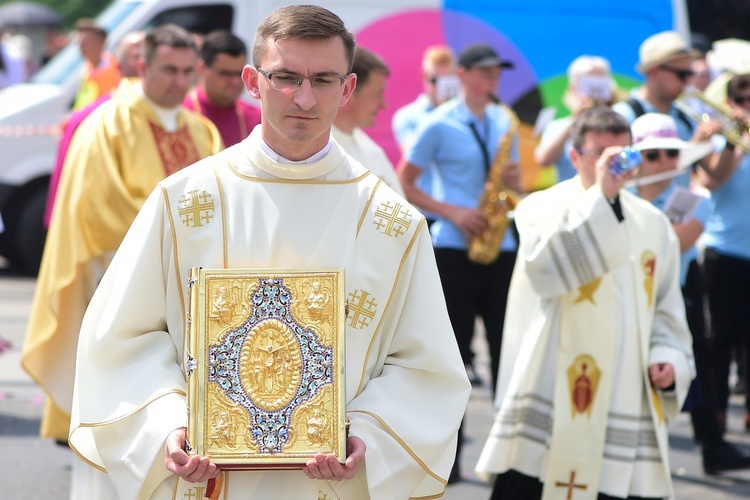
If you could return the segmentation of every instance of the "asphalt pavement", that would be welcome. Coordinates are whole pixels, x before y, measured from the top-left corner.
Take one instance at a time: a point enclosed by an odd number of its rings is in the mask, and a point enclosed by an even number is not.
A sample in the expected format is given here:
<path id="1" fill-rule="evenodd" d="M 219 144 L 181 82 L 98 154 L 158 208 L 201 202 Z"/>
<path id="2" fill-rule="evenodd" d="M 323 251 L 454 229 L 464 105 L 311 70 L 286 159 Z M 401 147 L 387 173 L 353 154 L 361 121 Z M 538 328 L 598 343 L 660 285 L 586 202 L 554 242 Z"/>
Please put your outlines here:
<path id="1" fill-rule="evenodd" d="M 44 393 L 20 368 L 20 354 L 35 283 L 34 279 L 14 277 L 0 271 L 0 335 L 12 343 L 10 351 L 0 355 L 0 472 L 0 499 L 49 500 L 65 500 L 69 498 L 71 463 L 77 459 L 69 450 L 46 439 L 39 439 L 38 432 L 44 399 Z M 670 459 L 677 498 L 689 500 L 724 500 L 750 498 L 750 470 L 738 471 L 717 476 L 706 476 L 702 470 L 700 451 L 692 439 L 692 428 L 687 414 L 681 414 L 670 426 Z M 463 480 L 448 487 L 445 500 L 484 500 L 490 496 L 490 486 L 484 483 L 472 472 L 492 422 L 491 391 L 486 383 L 473 389 L 467 412 L 465 423 L 467 438 L 461 463 Z M 741 397 L 733 395 L 729 412 L 726 439 L 750 453 L 750 434 L 743 429 L 744 410 Z M 479 374 L 485 381 L 489 380 L 486 344 L 480 333 L 474 342 Z"/>

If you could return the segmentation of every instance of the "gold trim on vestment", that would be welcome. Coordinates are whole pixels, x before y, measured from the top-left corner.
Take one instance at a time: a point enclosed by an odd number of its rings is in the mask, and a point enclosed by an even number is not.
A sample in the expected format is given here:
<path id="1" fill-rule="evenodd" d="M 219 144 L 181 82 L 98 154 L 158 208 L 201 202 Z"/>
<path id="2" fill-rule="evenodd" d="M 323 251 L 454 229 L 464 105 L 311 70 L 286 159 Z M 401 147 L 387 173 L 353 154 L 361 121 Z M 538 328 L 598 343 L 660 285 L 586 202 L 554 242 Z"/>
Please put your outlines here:
<path id="1" fill-rule="evenodd" d="M 69 447 L 77 457 L 83 461 L 88 465 L 98 470 L 103 473 L 108 474 L 105 468 L 93 462 L 88 459 L 81 453 L 77 450 L 73 444 L 69 442 Z"/>
<path id="2" fill-rule="evenodd" d="M 432 471 L 406 443 L 383 419 L 376 414 L 372 412 L 364 410 L 351 410 L 350 413 L 358 413 L 370 416 L 379 422 L 387 433 L 391 435 L 402 447 L 423 469 L 426 473 L 444 485 L 447 485 L 447 480 L 442 478 Z M 434 498 L 432 497 L 423 497 L 426 498 Z"/>
<path id="3" fill-rule="evenodd" d="M 172 389 L 153 398 L 151 398 L 131 412 L 111 420 L 104 421 L 96 423 L 81 423 L 74 429 L 70 433 L 71 437 L 76 430 L 83 428 L 91 428 L 109 425 L 127 418 L 136 413 L 155 401 L 163 397 L 173 394 L 178 394 L 186 396 L 186 392 L 182 390 Z M 78 457 L 89 465 L 107 474 L 106 468 L 103 467 L 87 459 L 82 453 L 77 450 L 73 444 L 69 442 L 69 447 Z"/>
<path id="4" fill-rule="evenodd" d="M 375 329 L 364 359 L 360 383 L 354 397 L 359 395 L 363 389 L 368 366 L 367 360 L 369 359 L 375 343 L 377 339 L 383 322 L 386 316 L 395 292 L 396 286 L 400 278 L 406 259 L 419 235 L 422 226 L 425 221 L 424 217 L 422 217 L 414 234 L 409 244 L 406 248 L 402 256 L 393 284 L 391 288 L 391 292 L 381 315 L 379 323 Z"/>
<path id="5" fill-rule="evenodd" d="M 219 193 L 219 196 L 221 208 L 222 228 L 223 248 L 223 268 L 228 269 L 228 242 L 227 231 L 226 203 L 223 188 L 220 177 L 215 165 L 214 164 L 213 168 Z"/>
<path id="6" fill-rule="evenodd" d="M 150 398 L 130 412 L 113 419 L 95 423 L 79 423 L 78 428 L 90 428 L 99 427 L 112 424 L 120 421 L 133 415 L 155 401 L 161 398 L 172 394 L 176 394 L 184 396 L 187 396 L 186 391 L 181 389 L 171 389 L 154 397 Z"/>
<path id="7" fill-rule="evenodd" d="M 168 191 L 163 184 L 159 184 L 162 189 L 164 199 L 166 206 L 166 211 L 170 225 L 170 232 L 172 237 L 175 272 L 178 283 L 183 283 L 180 273 L 179 259 L 176 230 L 170 203 Z M 178 285 L 178 290 L 182 314 L 183 319 L 187 313 L 184 295 L 182 287 Z M 183 332 L 182 348 L 181 353 L 186 352 L 186 332 Z M 178 362 L 182 369 L 184 377 L 188 377 L 186 371 L 182 358 Z"/>
<path id="8" fill-rule="evenodd" d="M 248 175 L 241 172 L 235 168 L 229 160 L 226 161 L 231 171 L 236 175 L 244 179 L 258 182 L 279 183 L 304 184 L 317 184 L 322 185 L 326 184 L 339 185 L 355 183 L 359 182 L 371 174 L 369 170 L 360 176 L 355 178 L 339 180 L 322 180 L 300 179 L 288 179 L 272 177 L 267 178 Z"/>
<path id="9" fill-rule="evenodd" d="M 358 222 L 355 236 L 358 236 L 366 215 L 369 213 L 369 208 L 372 204 L 372 200 L 379 186 L 383 183 L 382 179 L 379 179 L 376 184 L 373 188 L 370 193 L 366 204 Z"/>

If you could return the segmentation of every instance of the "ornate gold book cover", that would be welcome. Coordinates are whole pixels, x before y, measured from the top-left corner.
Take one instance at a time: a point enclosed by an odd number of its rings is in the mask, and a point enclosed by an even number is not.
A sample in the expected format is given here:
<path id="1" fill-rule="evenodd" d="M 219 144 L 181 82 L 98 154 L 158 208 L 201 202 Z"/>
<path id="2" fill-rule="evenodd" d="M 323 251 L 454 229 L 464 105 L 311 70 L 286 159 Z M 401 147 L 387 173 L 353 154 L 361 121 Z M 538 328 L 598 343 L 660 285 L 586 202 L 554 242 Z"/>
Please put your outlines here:
<path id="1" fill-rule="evenodd" d="M 346 457 L 344 362 L 344 331 L 345 309 L 342 269 L 289 270 L 212 270 L 193 268 L 190 273 L 188 289 L 189 305 L 187 324 L 189 350 L 186 361 L 188 380 L 188 439 L 191 452 L 211 456 L 213 462 L 223 469 L 279 469 L 300 468 L 317 453 L 335 453 L 343 463 Z"/>

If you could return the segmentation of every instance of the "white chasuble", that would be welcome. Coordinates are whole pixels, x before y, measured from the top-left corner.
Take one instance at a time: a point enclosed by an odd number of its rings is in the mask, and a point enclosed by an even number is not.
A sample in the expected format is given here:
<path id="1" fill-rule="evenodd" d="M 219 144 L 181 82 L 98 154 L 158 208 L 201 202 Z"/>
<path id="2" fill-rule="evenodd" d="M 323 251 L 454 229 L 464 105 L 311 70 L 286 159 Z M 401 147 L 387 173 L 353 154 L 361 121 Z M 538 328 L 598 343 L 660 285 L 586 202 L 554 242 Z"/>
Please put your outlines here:
<path id="1" fill-rule="evenodd" d="M 599 492 L 618 497 L 637 496 L 658 497 L 671 495 L 667 447 L 667 419 L 676 414 L 694 375 L 691 345 L 678 278 L 678 244 L 667 218 L 644 201 L 622 191 L 619 197 L 624 217 L 621 223 L 597 186 L 584 191 L 578 177 L 526 198 L 515 211 L 521 243 L 509 295 L 497 395 L 498 412 L 477 466 L 477 472 L 486 479 L 511 469 L 544 482 L 543 498 L 595 499 Z M 675 370 L 675 391 L 652 390 L 647 369 L 653 363 L 671 363 Z"/>
<path id="2" fill-rule="evenodd" d="M 71 442 L 79 454 L 95 466 L 106 469 L 122 498 L 182 499 L 206 493 L 207 484 L 190 484 L 176 479 L 164 468 L 163 442 L 171 430 L 185 425 L 184 327 L 187 274 L 189 268 L 343 268 L 348 309 L 346 321 L 346 412 L 351 421 L 351 435 L 361 438 L 367 446 L 366 457 L 353 480 L 333 482 L 309 480 L 302 471 L 227 472 L 217 484 L 210 498 L 227 499 L 293 498 L 303 500 L 436 498 L 443 494 L 454 457 L 456 434 L 470 391 L 446 311 L 429 238 L 422 215 L 357 163 L 351 162 L 335 142 L 325 158 L 305 165 L 276 163 L 262 151 L 259 127 L 245 141 L 166 179 L 149 197 L 98 289 L 82 327 L 75 401 Z"/>

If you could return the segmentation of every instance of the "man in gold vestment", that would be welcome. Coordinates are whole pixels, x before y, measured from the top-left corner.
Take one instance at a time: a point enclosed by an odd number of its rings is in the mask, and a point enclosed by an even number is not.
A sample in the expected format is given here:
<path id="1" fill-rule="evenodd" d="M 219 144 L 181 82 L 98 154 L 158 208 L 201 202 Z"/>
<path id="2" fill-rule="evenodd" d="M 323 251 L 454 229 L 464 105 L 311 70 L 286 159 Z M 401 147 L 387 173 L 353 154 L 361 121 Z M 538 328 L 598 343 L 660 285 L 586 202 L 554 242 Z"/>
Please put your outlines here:
<path id="1" fill-rule="evenodd" d="M 220 150 L 222 145 L 217 129 L 205 118 L 182 109 L 180 105 L 191 85 L 198 58 L 197 48 L 190 35 L 176 25 L 166 25 L 153 30 L 145 39 L 143 57 L 138 64 L 139 80 L 123 80 L 112 99 L 101 106 L 82 123 L 71 141 L 52 217 L 35 293 L 22 359 L 23 368 L 45 389 L 48 397 L 40 435 L 67 442 L 77 339 L 83 314 L 103 272 L 149 192 L 165 177 L 198 160 Z"/>

